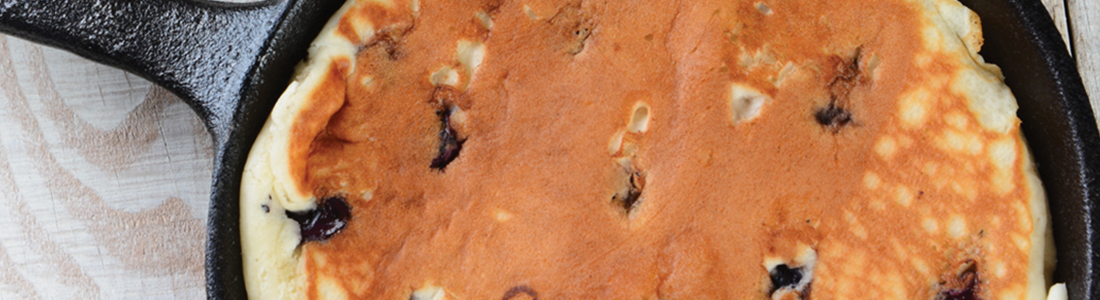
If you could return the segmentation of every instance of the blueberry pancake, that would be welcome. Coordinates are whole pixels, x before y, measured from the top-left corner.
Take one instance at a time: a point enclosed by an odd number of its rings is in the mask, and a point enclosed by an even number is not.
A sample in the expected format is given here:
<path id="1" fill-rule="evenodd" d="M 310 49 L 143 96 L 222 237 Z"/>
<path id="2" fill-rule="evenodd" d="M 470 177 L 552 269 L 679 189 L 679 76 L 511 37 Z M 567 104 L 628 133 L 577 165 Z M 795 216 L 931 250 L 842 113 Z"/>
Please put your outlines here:
<path id="1" fill-rule="evenodd" d="M 277 105 L 250 153 L 241 187 L 241 227 L 246 286 L 253 299 L 1045 299 L 1054 256 L 1045 197 L 1015 116 L 1017 105 L 998 68 L 978 55 L 983 40 L 978 16 L 954 0 L 764 0 L 759 1 L 633 0 L 351 0 L 331 19 Z"/>

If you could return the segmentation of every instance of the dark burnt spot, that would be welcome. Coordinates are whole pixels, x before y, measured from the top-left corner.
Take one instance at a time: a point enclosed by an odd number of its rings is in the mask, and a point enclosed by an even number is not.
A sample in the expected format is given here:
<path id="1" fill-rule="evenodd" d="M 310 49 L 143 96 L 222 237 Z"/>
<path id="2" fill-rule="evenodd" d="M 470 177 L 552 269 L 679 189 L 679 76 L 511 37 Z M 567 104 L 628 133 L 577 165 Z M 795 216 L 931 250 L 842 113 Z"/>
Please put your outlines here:
<path id="1" fill-rule="evenodd" d="M 525 285 L 520 285 L 511 288 L 503 294 L 502 300 L 514 300 L 523 299 L 522 295 L 526 295 L 532 300 L 538 300 L 538 293 L 531 288 Z"/>
<path id="2" fill-rule="evenodd" d="M 839 131 L 840 128 L 847 125 L 852 122 L 852 113 L 842 107 L 838 106 L 836 101 L 832 101 L 825 106 L 817 109 L 814 114 L 815 119 L 819 124 L 832 131 Z"/>
<path id="3" fill-rule="evenodd" d="M 838 58 L 835 59 L 836 63 L 836 74 L 829 83 L 830 93 L 833 98 L 841 100 L 847 100 L 851 92 L 855 87 L 868 82 L 860 69 L 860 65 L 862 56 L 862 52 L 861 47 L 857 47 L 852 58 L 847 60 Z"/>
<path id="4" fill-rule="evenodd" d="M 365 46 L 365 49 L 373 49 L 375 54 L 390 60 L 398 60 L 404 55 L 401 48 L 405 35 L 412 31 L 414 26 L 413 24 L 407 24 L 405 25 L 392 25 L 379 30 L 373 40 Z"/>
<path id="5" fill-rule="evenodd" d="M 449 108 L 437 112 L 440 118 L 442 124 L 442 128 L 439 134 L 440 143 L 437 156 L 432 161 L 430 167 L 434 169 L 442 171 L 448 165 L 457 158 L 465 140 L 459 140 L 450 122 L 450 116 L 453 112 L 453 108 Z"/>
<path id="6" fill-rule="evenodd" d="M 628 214 L 636 207 L 639 201 L 645 185 L 645 176 L 641 172 L 636 170 L 632 167 L 629 167 L 623 170 L 628 173 L 627 178 L 620 188 L 612 197 L 612 202 L 622 209 Z"/>
<path id="7" fill-rule="evenodd" d="M 975 294 L 973 289 L 965 289 L 963 290 L 953 290 L 941 292 L 939 299 L 944 300 L 974 300 L 978 299 Z"/>
<path id="8" fill-rule="evenodd" d="M 814 116 L 815 120 L 821 125 L 833 133 L 839 132 L 841 128 L 854 122 L 853 114 L 849 109 L 851 92 L 857 87 L 868 83 L 867 79 L 860 70 L 860 63 L 862 55 L 862 49 L 857 47 L 852 58 L 847 60 L 835 56 L 833 60 L 836 66 L 835 74 L 828 84 L 829 94 L 829 101 L 827 105 L 815 109 Z"/>
<path id="9" fill-rule="evenodd" d="M 784 264 L 782 264 L 777 266 L 768 273 L 772 284 L 769 293 L 769 295 L 783 288 L 788 288 L 795 289 L 803 277 L 802 269 L 801 267 L 795 268 L 791 268 Z"/>
<path id="10" fill-rule="evenodd" d="M 959 265 L 956 270 L 941 283 L 941 290 L 935 299 L 939 300 L 977 300 L 980 290 L 978 273 L 977 272 L 977 263 L 973 260 L 966 260 Z"/>
<path id="11" fill-rule="evenodd" d="M 289 218 L 294 220 L 299 223 L 302 242 L 317 241 L 323 241 L 328 239 L 346 227 L 351 217 L 351 206 L 341 197 L 337 196 L 335 197 L 329 197 L 321 200 L 315 209 L 303 212 L 297 212 L 287 211 L 286 214 Z"/>
<path id="12" fill-rule="evenodd" d="M 270 211 L 270 207 L 268 205 L 264 204 L 260 206 L 262 207 L 261 208 L 265 213 L 269 213 Z"/>
<path id="13" fill-rule="evenodd" d="M 431 160 L 430 168 L 442 171 L 452 162 L 457 158 L 465 141 L 465 138 L 460 138 L 453 126 L 451 118 L 457 108 L 456 104 L 459 100 L 460 95 L 452 88 L 444 86 L 436 89 L 433 93 L 432 99 L 433 105 L 437 106 L 436 114 L 439 118 L 441 125 L 438 135 L 439 140 L 439 144 L 436 157 Z"/>

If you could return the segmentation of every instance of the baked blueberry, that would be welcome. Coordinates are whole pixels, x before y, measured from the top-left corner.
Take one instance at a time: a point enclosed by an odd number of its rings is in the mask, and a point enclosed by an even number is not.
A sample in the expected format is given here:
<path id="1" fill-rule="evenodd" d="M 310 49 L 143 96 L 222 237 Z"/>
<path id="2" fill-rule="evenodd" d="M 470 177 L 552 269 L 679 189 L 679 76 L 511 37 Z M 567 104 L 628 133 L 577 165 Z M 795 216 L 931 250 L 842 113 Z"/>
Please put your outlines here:
<path id="1" fill-rule="evenodd" d="M 298 212 L 286 211 L 287 216 L 299 223 L 302 242 L 317 241 L 327 240 L 346 227 L 347 223 L 351 217 L 351 207 L 343 198 L 338 197 L 331 197 L 321 200 L 315 209 L 303 212 Z"/>

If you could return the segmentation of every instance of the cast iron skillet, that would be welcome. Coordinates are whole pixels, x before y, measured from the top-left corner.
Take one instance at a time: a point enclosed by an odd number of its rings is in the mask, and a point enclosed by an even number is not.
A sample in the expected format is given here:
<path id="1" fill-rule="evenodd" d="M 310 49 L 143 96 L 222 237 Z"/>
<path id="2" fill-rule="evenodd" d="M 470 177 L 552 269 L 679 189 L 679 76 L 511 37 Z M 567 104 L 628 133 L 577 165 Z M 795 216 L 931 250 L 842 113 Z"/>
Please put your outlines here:
<path id="1" fill-rule="evenodd" d="M 288 83 L 296 63 L 303 59 L 310 42 L 344 0 L 272 0 L 256 4 L 234 5 L 178 0 L 0 0 L 0 32 L 72 51 L 87 58 L 130 71 L 172 91 L 190 105 L 204 121 L 213 138 L 216 151 L 208 225 L 208 244 L 206 266 L 208 299 L 242 299 L 246 297 L 242 279 L 238 215 L 239 182 L 248 151 L 275 102 Z M 1075 64 L 1040 0 L 962 0 L 981 16 L 986 39 L 982 53 L 988 61 L 999 64 L 1020 105 L 1018 114 L 1048 194 L 1058 252 L 1056 282 L 1067 282 L 1071 299 L 1100 299 L 1100 240 L 1097 221 L 1100 211 L 1100 136 Z"/>

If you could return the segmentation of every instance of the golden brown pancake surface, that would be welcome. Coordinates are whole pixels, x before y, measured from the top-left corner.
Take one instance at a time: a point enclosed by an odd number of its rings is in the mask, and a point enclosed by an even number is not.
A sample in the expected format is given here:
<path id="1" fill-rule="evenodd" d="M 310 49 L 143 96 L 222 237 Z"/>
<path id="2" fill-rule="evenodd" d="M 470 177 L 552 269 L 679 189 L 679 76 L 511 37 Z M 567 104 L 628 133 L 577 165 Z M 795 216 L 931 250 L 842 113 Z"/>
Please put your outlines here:
<path id="1" fill-rule="evenodd" d="M 250 292 L 283 284 L 279 297 L 374 299 L 409 299 L 427 291 L 448 299 L 530 298 L 551 299 L 935 299 L 968 292 L 982 299 L 1043 298 L 1048 248 L 1045 202 L 1014 115 L 1015 105 L 996 68 L 976 56 L 982 37 L 974 15 L 954 1 L 538 1 L 351 1 L 330 24 L 331 45 L 347 42 L 354 50 L 329 55 L 326 66 L 305 68 L 302 87 L 283 96 L 265 131 L 253 151 L 241 201 L 247 274 Z M 307 211 L 337 197 L 352 206 L 345 228 L 325 240 L 294 243 L 295 225 L 281 210 Z M 799 269 L 797 284 L 777 287 L 776 268 Z M 280 244 L 286 257 L 269 257 L 259 248 Z M 281 236 L 280 242 L 265 243 L 261 235 Z"/>

